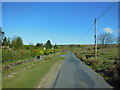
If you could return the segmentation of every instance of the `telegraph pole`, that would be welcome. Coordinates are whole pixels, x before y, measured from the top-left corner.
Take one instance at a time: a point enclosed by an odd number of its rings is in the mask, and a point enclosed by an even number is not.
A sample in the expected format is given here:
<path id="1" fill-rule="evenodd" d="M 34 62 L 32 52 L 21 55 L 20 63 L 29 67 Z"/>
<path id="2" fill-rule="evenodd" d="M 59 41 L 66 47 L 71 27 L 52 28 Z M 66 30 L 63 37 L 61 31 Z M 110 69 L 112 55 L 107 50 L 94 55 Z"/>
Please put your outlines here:
<path id="1" fill-rule="evenodd" d="M 95 42 L 95 59 L 97 59 L 97 24 L 96 26 L 97 22 L 96 17 L 95 19 L 94 24 L 94 28 L 95 36 L 94 34 Z"/>

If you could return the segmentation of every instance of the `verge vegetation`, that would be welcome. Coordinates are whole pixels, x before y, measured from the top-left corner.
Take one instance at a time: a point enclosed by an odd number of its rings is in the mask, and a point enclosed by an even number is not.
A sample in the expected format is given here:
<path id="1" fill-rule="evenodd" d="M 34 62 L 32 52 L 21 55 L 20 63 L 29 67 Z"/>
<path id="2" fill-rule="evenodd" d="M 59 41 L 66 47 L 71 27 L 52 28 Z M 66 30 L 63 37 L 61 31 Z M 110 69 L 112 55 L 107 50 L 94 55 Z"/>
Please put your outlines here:
<path id="1" fill-rule="evenodd" d="M 97 49 L 98 47 L 97 59 L 94 58 L 95 54 L 94 56 L 94 45 L 82 45 L 81 48 L 71 48 L 70 50 L 83 62 L 87 65 L 89 66 L 103 77 L 104 77 L 104 78 L 111 86 L 116 87 L 120 87 L 119 83 L 120 85 L 120 58 L 118 54 L 118 45 L 111 44 L 111 45 L 106 46 L 106 49 L 105 54 L 102 47 L 100 46 L 102 45 L 98 45 Z"/>
<path id="2" fill-rule="evenodd" d="M 11 68 L 4 70 L 3 70 L 2 74 L 3 72 L 3 88 L 35 88 L 37 85 L 38 87 L 38 85 L 41 80 L 52 67 L 55 64 L 61 60 L 62 60 L 65 58 L 60 55 L 64 54 L 66 53 L 55 53 L 57 54 L 52 54 L 47 56 L 46 55 L 44 60 L 34 60 L 30 62 L 15 66 Z"/>

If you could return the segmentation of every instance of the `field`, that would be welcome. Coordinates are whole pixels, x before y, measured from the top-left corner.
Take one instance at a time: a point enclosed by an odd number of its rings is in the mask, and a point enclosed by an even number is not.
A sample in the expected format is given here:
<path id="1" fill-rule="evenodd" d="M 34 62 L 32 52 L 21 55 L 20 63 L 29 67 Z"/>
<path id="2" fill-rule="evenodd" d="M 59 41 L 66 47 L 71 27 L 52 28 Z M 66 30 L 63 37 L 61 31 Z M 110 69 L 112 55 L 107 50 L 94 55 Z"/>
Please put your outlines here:
<path id="1" fill-rule="evenodd" d="M 42 60 L 33 60 L 29 62 L 14 66 L 10 68 L 3 70 L 2 74 L 3 81 L 2 86 L 3 84 L 3 88 L 33 88 L 37 87 L 39 83 L 41 80 L 52 67 L 55 64 L 61 60 L 62 60 L 65 58 L 60 55 L 62 55 L 65 53 L 54 53 L 56 54 L 52 54 L 44 56 L 44 59 Z"/>
<path id="2" fill-rule="evenodd" d="M 104 49 L 100 47 L 100 45 L 98 46 L 97 59 L 94 58 L 95 54 L 94 53 L 94 45 L 83 45 L 79 48 L 71 48 L 71 51 L 74 52 L 79 59 L 89 66 L 103 77 L 104 77 L 104 78 L 108 83 L 114 87 L 119 87 L 120 85 L 119 86 L 120 76 L 120 58 L 118 54 L 118 46 L 116 45 L 110 45 Z"/>

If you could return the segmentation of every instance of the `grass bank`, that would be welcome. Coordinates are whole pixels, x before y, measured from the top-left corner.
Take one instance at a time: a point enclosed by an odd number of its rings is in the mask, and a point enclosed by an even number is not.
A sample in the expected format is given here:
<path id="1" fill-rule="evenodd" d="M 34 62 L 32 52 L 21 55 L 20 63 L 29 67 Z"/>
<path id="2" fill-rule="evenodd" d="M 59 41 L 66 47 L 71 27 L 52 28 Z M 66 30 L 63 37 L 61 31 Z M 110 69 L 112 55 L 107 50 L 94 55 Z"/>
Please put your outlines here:
<path id="1" fill-rule="evenodd" d="M 52 57 L 48 56 L 49 58 L 50 59 L 39 61 L 39 60 L 37 61 L 33 61 L 23 64 L 13 67 L 7 70 L 5 70 L 2 72 L 3 76 L 3 83 L 2 81 L 3 88 L 33 88 L 37 86 L 42 78 L 44 77 L 47 72 L 49 72 L 49 71 L 55 63 L 56 64 L 59 60 L 63 60 L 64 59 L 61 55 L 57 55 L 55 58 L 55 55 L 51 56 Z"/>
<path id="2" fill-rule="evenodd" d="M 94 56 L 94 46 L 86 46 L 79 48 L 71 48 L 71 51 L 83 62 L 89 66 L 103 77 L 111 86 L 116 87 L 120 87 L 119 82 L 120 84 L 120 58 L 118 54 L 118 47 L 115 45 L 111 45 L 110 47 L 106 47 L 105 52 L 104 54 L 103 52 L 103 48 L 98 48 L 98 52 L 97 55 L 98 55 L 97 59 L 94 58 L 95 54 Z"/>

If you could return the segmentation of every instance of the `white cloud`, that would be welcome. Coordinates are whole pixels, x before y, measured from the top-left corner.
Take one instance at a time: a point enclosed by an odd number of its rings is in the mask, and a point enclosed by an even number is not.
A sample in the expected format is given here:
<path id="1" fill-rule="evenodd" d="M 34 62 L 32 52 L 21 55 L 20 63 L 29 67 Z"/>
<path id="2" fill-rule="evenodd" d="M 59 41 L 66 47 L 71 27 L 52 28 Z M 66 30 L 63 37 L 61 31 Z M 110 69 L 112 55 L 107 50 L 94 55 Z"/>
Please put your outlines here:
<path id="1" fill-rule="evenodd" d="M 113 33 L 113 32 L 112 28 L 104 28 L 104 31 L 107 33 Z"/>

